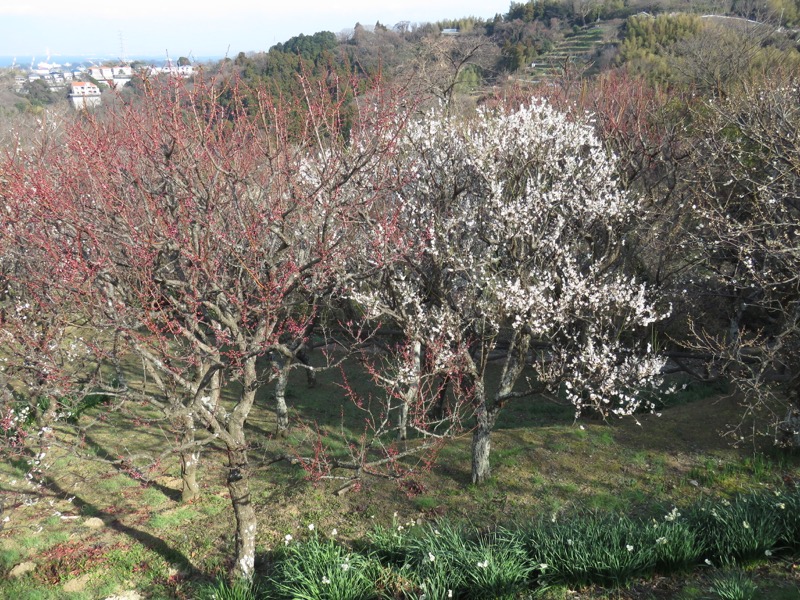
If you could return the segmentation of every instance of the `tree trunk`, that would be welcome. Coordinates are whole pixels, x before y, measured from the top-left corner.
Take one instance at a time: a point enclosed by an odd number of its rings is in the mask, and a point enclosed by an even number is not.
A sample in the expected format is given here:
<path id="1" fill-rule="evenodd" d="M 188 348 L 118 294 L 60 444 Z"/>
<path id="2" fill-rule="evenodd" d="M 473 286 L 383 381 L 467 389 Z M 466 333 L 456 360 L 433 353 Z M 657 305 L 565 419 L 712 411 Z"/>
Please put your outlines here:
<path id="1" fill-rule="evenodd" d="M 181 451 L 181 481 L 183 484 L 183 489 L 181 492 L 181 500 L 184 502 L 190 502 L 196 499 L 200 494 L 200 487 L 197 482 L 197 465 L 200 461 L 200 454 L 197 450 L 192 449 Z M 181 444 L 188 444 L 194 441 L 194 425 L 192 417 L 188 417 L 189 424 L 185 426 L 181 436 Z"/>
<path id="2" fill-rule="evenodd" d="M 197 376 L 199 383 L 195 394 L 200 396 L 200 404 L 207 410 L 216 415 L 220 408 L 219 404 L 221 392 L 221 374 L 218 370 L 214 369 L 209 378 L 209 371 L 213 368 L 209 362 L 201 363 Z M 180 452 L 182 488 L 182 502 L 191 502 L 200 496 L 200 489 L 197 478 L 200 453 L 198 448 L 186 448 Z M 195 442 L 195 412 L 184 410 L 179 412 L 176 425 L 181 433 L 181 446 L 187 446 Z M 182 404 L 174 403 L 173 406 L 177 411 Z M 203 385 L 208 378 L 207 386 Z"/>
<path id="3" fill-rule="evenodd" d="M 197 481 L 197 465 L 199 461 L 199 452 L 185 452 L 181 454 L 181 466 L 182 494 L 181 499 L 183 503 L 191 502 L 200 496 L 200 492 L 199 485 Z"/>
<path id="4" fill-rule="evenodd" d="M 447 395 L 449 384 L 449 379 L 445 376 L 441 381 L 437 393 L 437 397 L 433 408 L 431 412 L 431 417 L 436 421 L 444 419 L 447 400 Z"/>
<path id="5" fill-rule="evenodd" d="M 235 546 L 235 563 L 232 570 L 232 580 L 239 580 L 251 581 L 254 574 L 256 532 L 257 528 L 256 514 L 251 501 L 251 495 L 249 487 L 249 468 L 246 450 L 242 447 L 228 448 L 229 470 L 227 481 L 227 485 L 230 495 L 236 523 Z"/>
<path id="6" fill-rule="evenodd" d="M 398 419 L 397 423 L 398 435 L 398 440 L 402 441 L 407 439 L 408 416 L 410 404 L 418 397 L 420 385 L 422 344 L 418 339 L 413 342 L 411 361 L 412 359 L 413 378 L 405 392 L 400 406 L 398 412 Z"/>
<path id="7" fill-rule="evenodd" d="M 399 407 L 397 417 L 398 417 L 397 424 L 397 438 L 399 441 L 403 441 L 407 439 L 408 401 L 404 398 Z"/>
<path id="8" fill-rule="evenodd" d="M 310 356 L 310 347 L 303 345 L 296 351 L 296 356 L 298 361 L 307 367 L 311 367 Z M 306 369 L 307 387 L 312 388 L 316 387 L 317 380 L 316 377 L 316 373 L 317 372 L 310 368 Z"/>
<path id="9" fill-rule="evenodd" d="M 227 482 L 236 521 L 235 552 L 235 562 L 230 575 L 233 580 L 253 581 L 257 524 L 255 511 L 252 502 L 249 485 L 250 476 L 245 435 L 245 424 L 254 403 L 258 382 L 256 367 L 256 357 L 252 356 L 244 361 L 242 372 L 242 389 L 239 401 L 229 415 L 227 422 L 227 432 L 226 441 L 229 463 Z"/>
<path id="10" fill-rule="evenodd" d="M 281 357 L 276 359 L 276 363 L 278 370 L 278 374 L 275 385 L 275 398 L 276 406 L 275 410 L 276 416 L 276 435 L 279 437 L 286 437 L 288 433 L 289 423 L 288 410 L 286 402 L 286 390 L 288 386 L 290 367 L 290 362 Z"/>
<path id="11" fill-rule="evenodd" d="M 189 449 L 185 449 L 180 452 L 180 457 L 182 488 L 182 494 L 181 498 L 183 502 L 190 502 L 196 499 L 200 493 L 199 486 L 197 480 L 197 467 L 199 460 L 199 451 L 193 448 Z M 180 446 L 185 446 L 195 441 L 194 428 L 194 420 L 190 414 L 186 413 L 179 420 L 179 426 L 181 433 Z"/>
<path id="12" fill-rule="evenodd" d="M 476 427 L 473 434 L 472 447 L 472 484 L 478 484 L 485 482 L 491 474 L 490 460 L 491 442 L 491 433 L 502 406 L 512 397 L 513 389 L 525 366 L 530 342 L 530 338 L 528 334 L 516 331 L 513 336 L 508 350 L 499 386 L 490 406 L 487 401 L 485 389 L 482 381 L 475 386 L 476 418 Z"/>
<path id="13" fill-rule="evenodd" d="M 478 414 L 477 425 L 473 434 L 471 453 L 472 453 L 472 465 L 471 480 L 473 484 L 480 484 L 485 482 L 491 475 L 490 457 L 491 443 L 491 428 L 486 413 L 486 408 L 484 404 L 482 414 Z"/>
<path id="14" fill-rule="evenodd" d="M 800 381 L 796 380 L 792 384 L 788 395 L 790 401 L 787 413 L 783 420 L 778 427 L 778 440 L 780 444 L 786 447 L 795 449 L 800 447 Z"/>
<path id="15" fill-rule="evenodd" d="M 476 425 L 473 435 L 471 451 L 472 455 L 472 469 L 471 480 L 473 484 L 481 484 L 488 479 L 491 473 L 490 459 L 491 440 L 490 436 L 496 414 L 489 411 L 483 381 L 478 379 L 474 386 L 474 400 L 476 404 Z"/>

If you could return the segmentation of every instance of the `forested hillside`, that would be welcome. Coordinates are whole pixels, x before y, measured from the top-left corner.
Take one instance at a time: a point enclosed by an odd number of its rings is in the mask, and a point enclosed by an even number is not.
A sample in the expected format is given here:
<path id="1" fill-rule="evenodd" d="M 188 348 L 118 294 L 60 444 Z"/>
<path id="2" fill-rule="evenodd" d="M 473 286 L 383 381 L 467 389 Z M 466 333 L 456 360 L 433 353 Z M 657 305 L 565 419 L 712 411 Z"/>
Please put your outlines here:
<path id="1" fill-rule="evenodd" d="M 711 2 L 548 0 L 543 2 L 511 3 L 508 13 L 488 18 L 467 17 L 432 23 L 399 23 L 392 26 L 356 24 L 353 30 L 296 36 L 266 52 L 241 53 L 232 61 L 224 61 L 218 68 L 237 71 L 249 82 L 264 82 L 280 93 L 297 93 L 297 75 L 313 76 L 370 77 L 380 73 L 383 78 L 412 81 L 438 96 L 450 96 L 457 91 L 482 94 L 512 82 L 532 84 L 566 75 L 594 76 L 603 71 L 621 69 L 659 83 L 712 86 L 744 76 L 748 70 L 796 64 L 797 8 L 793 2 L 776 0 L 759 6 L 748 2 L 717 3 Z"/>

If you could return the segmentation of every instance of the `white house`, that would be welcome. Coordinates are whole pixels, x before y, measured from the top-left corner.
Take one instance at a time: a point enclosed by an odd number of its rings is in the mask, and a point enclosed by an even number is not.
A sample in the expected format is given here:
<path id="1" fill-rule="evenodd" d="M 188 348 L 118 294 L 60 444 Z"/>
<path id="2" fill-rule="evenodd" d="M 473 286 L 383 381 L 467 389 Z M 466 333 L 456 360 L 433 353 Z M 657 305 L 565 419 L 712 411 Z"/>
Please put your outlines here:
<path id="1" fill-rule="evenodd" d="M 101 102 L 101 92 L 96 84 L 89 82 L 72 81 L 70 89 L 69 99 L 75 109 L 80 109 L 98 106 Z"/>
<path id="2" fill-rule="evenodd" d="M 92 67 L 88 69 L 88 72 L 91 77 L 97 80 L 112 80 L 116 78 L 129 78 L 132 76 L 133 72 L 131 67 L 126 65 L 118 65 L 120 66 L 102 67 Z"/>
<path id="3" fill-rule="evenodd" d="M 152 75 L 156 75 L 165 74 L 173 77 L 182 78 L 190 78 L 194 73 L 193 65 L 185 65 L 179 66 L 168 61 L 164 67 L 159 67 L 151 66 L 148 72 Z"/>

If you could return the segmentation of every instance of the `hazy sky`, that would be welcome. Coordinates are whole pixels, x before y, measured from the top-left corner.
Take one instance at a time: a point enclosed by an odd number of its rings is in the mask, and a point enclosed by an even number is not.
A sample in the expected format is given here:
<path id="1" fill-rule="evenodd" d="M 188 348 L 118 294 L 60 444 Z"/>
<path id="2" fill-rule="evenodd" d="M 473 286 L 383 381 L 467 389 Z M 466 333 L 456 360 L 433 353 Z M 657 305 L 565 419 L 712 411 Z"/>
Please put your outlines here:
<path id="1" fill-rule="evenodd" d="M 323 30 L 338 32 L 351 28 L 357 22 L 371 25 L 378 21 L 389 26 L 401 21 L 428 22 L 471 15 L 486 18 L 508 11 L 510 0 L 409 0 L 402 1 L 352 0 L 197 0 L 0 0 L 0 55 L 46 57 L 47 48 L 53 56 L 82 54 L 119 55 L 123 46 L 126 55 L 134 55 L 209 56 L 235 55 L 240 51 L 260 51 L 300 33 L 309 34 Z"/>

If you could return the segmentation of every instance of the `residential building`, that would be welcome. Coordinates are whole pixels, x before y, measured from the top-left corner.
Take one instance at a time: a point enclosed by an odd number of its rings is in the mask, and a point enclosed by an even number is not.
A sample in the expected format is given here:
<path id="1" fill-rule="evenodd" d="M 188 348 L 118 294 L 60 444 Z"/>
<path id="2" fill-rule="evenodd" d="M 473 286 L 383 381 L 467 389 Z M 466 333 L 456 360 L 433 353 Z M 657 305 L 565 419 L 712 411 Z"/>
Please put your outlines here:
<path id="1" fill-rule="evenodd" d="M 73 81 L 71 84 L 69 98 L 74 108 L 78 110 L 98 106 L 101 102 L 101 93 L 99 87 L 93 83 L 87 82 Z"/>

